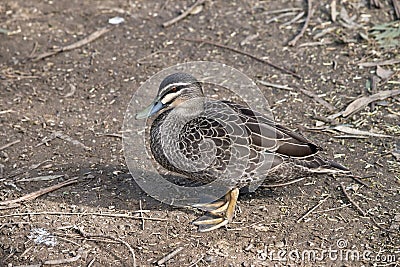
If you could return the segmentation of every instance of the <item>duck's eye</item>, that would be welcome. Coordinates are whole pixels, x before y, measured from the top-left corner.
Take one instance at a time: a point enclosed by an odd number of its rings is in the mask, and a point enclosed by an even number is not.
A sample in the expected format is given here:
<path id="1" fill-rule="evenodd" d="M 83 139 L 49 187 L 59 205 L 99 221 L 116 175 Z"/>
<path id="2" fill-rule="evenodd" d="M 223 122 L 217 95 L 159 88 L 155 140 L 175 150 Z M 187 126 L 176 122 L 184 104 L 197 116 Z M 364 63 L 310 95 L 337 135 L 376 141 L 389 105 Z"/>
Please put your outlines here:
<path id="1" fill-rule="evenodd" d="M 175 88 L 174 86 L 171 90 L 172 92 L 176 92 L 177 90 L 176 86 Z"/>

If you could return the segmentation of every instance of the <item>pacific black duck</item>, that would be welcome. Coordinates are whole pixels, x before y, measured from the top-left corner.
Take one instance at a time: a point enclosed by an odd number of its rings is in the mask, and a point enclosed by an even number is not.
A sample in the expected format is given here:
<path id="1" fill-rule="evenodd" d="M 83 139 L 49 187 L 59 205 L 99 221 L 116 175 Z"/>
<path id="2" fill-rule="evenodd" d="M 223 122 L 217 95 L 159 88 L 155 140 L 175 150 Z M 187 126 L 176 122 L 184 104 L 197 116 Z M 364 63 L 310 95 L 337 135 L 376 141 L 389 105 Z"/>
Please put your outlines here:
<path id="1" fill-rule="evenodd" d="M 254 111 L 243 105 L 231 102 L 205 99 L 201 83 L 192 76 L 186 73 L 175 73 L 166 77 L 161 83 L 155 100 L 144 110 L 136 115 L 137 119 L 149 117 L 156 115 L 150 130 L 150 145 L 151 151 L 156 161 L 168 170 L 186 175 L 190 179 L 206 183 L 219 179 L 227 188 L 224 200 L 217 201 L 207 204 L 200 204 L 196 206 L 208 210 L 207 214 L 194 221 L 201 232 L 210 231 L 225 225 L 233 219 L 236 204 L 240 188 L 253 184 L 289 181 L 303 176 L 324 173 L 349 173 L 348 169 L 335 162 L 325 159 L 318 155 L 320 148 L 301 135 L 290 130 L 281 125 L 277 124 L 267 116 Z"/>

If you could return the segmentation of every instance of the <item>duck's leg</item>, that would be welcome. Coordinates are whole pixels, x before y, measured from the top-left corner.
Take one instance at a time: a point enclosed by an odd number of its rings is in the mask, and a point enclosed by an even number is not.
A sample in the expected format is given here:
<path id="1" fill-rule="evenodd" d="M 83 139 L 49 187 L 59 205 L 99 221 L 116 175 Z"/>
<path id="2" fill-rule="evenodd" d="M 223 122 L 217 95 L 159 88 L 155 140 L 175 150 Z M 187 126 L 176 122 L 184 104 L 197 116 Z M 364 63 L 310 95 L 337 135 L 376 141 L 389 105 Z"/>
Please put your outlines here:
<path id="1" fill-rule="evenodd" d="M 196 207 L 202 208 L 208 211 L 208 213 L 194 221 L 193 224 L 197 225 L 200 232 L 204 232 L 211 231 L 226 225 L 228 222 L 232 221 L 234 214 L 237 201 L 239 193 L 239 188 L 234 188 L 228 192 L 225 196 L 224 201 L 219 201 L 207 204 L 201 204 Z"/>

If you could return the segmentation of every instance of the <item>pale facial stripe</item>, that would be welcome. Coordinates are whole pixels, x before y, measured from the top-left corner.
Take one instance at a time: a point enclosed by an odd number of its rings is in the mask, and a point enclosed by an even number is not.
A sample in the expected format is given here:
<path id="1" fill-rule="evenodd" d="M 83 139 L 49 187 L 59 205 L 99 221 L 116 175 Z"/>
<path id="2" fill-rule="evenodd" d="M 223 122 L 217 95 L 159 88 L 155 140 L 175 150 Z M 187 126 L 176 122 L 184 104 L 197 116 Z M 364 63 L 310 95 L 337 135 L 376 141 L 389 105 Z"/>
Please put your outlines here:
<path id="1" fill-rule="evenodd" d="M 161 99 L 161 103 L 165 104 L 171 101 L 179 95 L 181 94 L 181 91 L 177 91 L 179 92 L 171 93 L 170 93 L 164 96 L 165 97 Z"/>

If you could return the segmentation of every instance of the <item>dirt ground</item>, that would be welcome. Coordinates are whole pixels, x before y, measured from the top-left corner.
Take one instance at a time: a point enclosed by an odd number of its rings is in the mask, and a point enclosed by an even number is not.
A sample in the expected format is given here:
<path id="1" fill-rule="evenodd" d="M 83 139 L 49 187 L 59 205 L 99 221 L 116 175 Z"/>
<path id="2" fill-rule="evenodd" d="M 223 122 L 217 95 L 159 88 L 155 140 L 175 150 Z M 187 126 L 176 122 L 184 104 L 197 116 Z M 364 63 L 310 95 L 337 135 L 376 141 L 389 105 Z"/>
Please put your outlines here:
<path id="1" fill-rule="evenodd" d="M 400 95 L 382 99 L 349 116 L 328 120 L 328 116 L 337 113 L 358 97 L 383 91 L 399 89 L 399 61 L 377 67 L 361 66 L 359 62 L 376 62 L 398 58 L 399 39 L 378 39 L 371 28 L 395 20 L 392 2 L 381 0 L 381 9 L 371 6 L 364 0 L 314 1 L 313 13 L 305 33 L 293 48 L 287 43 L 300 32 L 307 14 L 307 2 L 294 0 L 276 1 L 209 1 L 182 20 L 165 29 L 162 24 L 177 16 L 195 1 L 41 1 L 3 0 L 0 8 L 0 201 L 12 200 L 76 177 L 73 183 L 34 199 L 0 206 L 0 266 L 134 266 L 166 265 L 176 266 L 400 266 L 400 260 Z M 160 203 L 144 193 L 131 177 L 125 163 L 120 136 L 126 108 L 136 89 L 152 75 L 169 66 L 195 60 L 221 62 L 238 69 L 253 79 L 307 90 L 317 94 L 318 98 L 311 98 L 297 89 L 291 91 L 259 85 L 272 108 L 276 120 L 300 132 L 325 149 L 324 153 L 349 168 L 360 177 L 361 183 L 351 178 L 325 175 L 282 187 L 260 189 L 253 193 L 241 195 L 235 220 L 225 228 L 209 233 L 198 233 L 191 222 L 203 213 L 194 209 L 178 208 Z M 209 40 L 230 46 L 270 61 L 301 76 L 301 80 L 247 56 L 219 47 L 185 41 L 183 37 Z M 38 60 L 32 60 L 36 55 L 75 43 L 107 25 L 111 30 L 85 45 Z M 344 124 L 358 130 L 383 134 L 391 137 L 375 137 L 338 132 L 332 127 Z M 107 21 L 116 16 L 123 17 L 125 21 L 114 27 Z M 391 77 L 378 79 L 385 70 L 394 72 Z M 175 255 L 164 263 L 158 262 L 175 250 Z M 331 1 L 336 3 L 337 16 L 332 16 Z M 306 13 L 298 21 L 290 21 L 302 12 Z M 400 24 L 391 24 L 396 31 Z M 320 104 L 322 98 L 330 105 Z"/>

